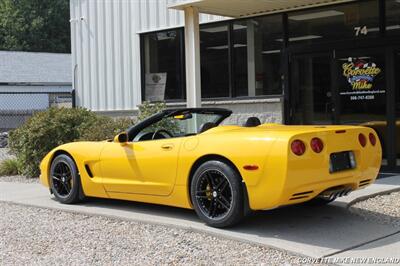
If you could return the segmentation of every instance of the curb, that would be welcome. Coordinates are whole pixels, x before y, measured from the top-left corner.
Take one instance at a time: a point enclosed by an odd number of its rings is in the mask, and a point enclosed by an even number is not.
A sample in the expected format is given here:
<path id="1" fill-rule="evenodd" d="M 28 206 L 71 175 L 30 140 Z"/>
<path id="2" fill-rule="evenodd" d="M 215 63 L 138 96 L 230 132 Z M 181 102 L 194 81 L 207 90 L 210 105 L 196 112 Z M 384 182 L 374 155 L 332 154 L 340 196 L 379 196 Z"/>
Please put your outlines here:
<path id="1" fill-rule="evenodd" d="M 391 194 L 391 193 L 400 191 L 400 187 L 396 187 L 398 188 L 394 188 L 387 190 L 379 192 L 372 193 L 368 195 L 364 195 L 354 199 L 351 201 L 347 203 L 347 207 L 346 208 L 348 209 L 353 205 L 359 202 L 378 196 Z"/>

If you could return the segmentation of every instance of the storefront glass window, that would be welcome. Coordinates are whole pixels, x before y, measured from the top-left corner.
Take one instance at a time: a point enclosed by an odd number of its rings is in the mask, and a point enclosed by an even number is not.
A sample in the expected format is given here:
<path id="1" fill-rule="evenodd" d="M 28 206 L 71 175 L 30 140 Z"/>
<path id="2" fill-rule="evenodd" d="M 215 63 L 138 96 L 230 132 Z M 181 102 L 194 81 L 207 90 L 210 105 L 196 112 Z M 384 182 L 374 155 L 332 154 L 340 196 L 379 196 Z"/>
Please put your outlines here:
<path id="1" fill-rule="evenodd" d="M 387 35 L 398 34 L 400 34 L 400 1 L 396 0 L 387 0 L 386 3 L 386 31 Z"/>
<path id="2" fill-rule="evenodd" d="M 281 73 L 282 75 L 281 62 L 281 52 L 283 44 L 282 30 L 282 15 L 254 18 L 235 22 L 233 28 L 233 33 L 235 57 L 235 66 L 234 71 L 236 94 L 238 96 L 253 96 L 281 94 L 282 90 Z"/>
<path id="3" fill-rule="evenodd" d="M 332 123 L 332 110 L 331 75 L 331 58 L 329 54 L 313 54 L 315 55 L 299 56 L 294 56 L 292 59 L 291 70 L 291 83 L 292 87 L 291 96 L 291 102 L 293 110 L 292 119 L 293 124 L 315 124 L 319 125 Z"/>
<path id="4" fill-rule="evenodd" d="M 184 85 L 183 78 L 184 78 L 182 70 L 184 67 L 182 64 L 183 60 L 182 47 L 182 41 L 183 35 L 181 30 L 172 30 L 170 31 L 166 31 L 147 34 L 142 36 L 144 67 L 144 76 L 145 84 L 144 93 L 145 91 L 144 99 L 148 101 L 160 101 L 172 99 L 184 99 Z"/>
<path id="5" fill-rule="evenodd" d="M 359 52 L 353 55 L 349 53 L 348 56 L 339 58 L 339 82 L 340 112 L 340 121 L 344 124 L 376 123 L 381 124 L 386 128 L 386 96 L 385 67 L 385 58 L 384 53 L 374 52 L 366 52 L 362 54 Z"/>
<path id="6" fill-rule="evenodd" d="M 386 111 L 386 94 L 387 92 L 385 74 L 386 70 L 385 57 L 385 53 L 381 52 L 376 52 L 368 50 L 364 52 L 360 51 L 349 53 L 345 56 L 339 57 L 339 88 L 340 110 L 340 122 L 343 124 L 360 125 L 373 128 L 377 133 L 382 144 L 383 156 L 385 159 L 387 154 L 386 145 L 389 142 Z"/>
<path id="7" fill-rule="evenodd" d="M 229 75 L 228 30 L 228 24 L 221 24 L 209 26 L 208 25 L 200 27 L 200 40 L 201 74 L 201 78 L 202 98 L 209 98 L 228 97 L 230 96 L 229 87 Z"/>
<path id="8" fill-rule="evenodd" d="M 340 5 L 334 5 L 321 8 L 289 13 L 288 19 L 289 25 L 289 44 L 310 43 L 329 41 L 334 41 L 348 39 L 361 39 L 379 35 L 379 10 L 378 1 L 373 0 L 371 1 L 359 1 L 355 3 Z"/>
<path id="9" fill-rule="evenodd" d="M 396 151 L 395 149 L 397 161 L 396 159 L 397 165 L 398 166 L 400 166 L 400 75 L 397 73 L 400 73 L 400 51 L 399 49 L 396 53 L 395 60 L 395 74 L 396 72 L 395 79 L 395 83 L 396 101 L 395 108 L 396 116 L 396 120 L 395 143 Z"/>
<path id="10" fill-rule="evenodd" d="M 234 68 L 233 70 L 234 74 L 234 78 L 235 96 L 248 96 L 248 50 L 252 41 L 248 42 L 247 29 L 248 31 L 246 23 L 236 22 L 233 25 L 233 60 Z"/>

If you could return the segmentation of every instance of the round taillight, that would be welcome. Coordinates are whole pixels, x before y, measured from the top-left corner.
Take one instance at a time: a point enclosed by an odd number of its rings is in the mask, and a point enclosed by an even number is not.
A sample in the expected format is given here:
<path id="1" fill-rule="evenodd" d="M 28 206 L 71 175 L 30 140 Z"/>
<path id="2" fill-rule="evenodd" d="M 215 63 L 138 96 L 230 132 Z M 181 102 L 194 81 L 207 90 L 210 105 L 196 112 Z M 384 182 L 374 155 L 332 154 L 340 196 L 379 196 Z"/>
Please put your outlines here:
<path id="1" fill-rule="evenodd" d="M 299 156 L 304 154 L 306 148 L 304 142 L 300 140 L 294 140 L 291 144 L 291 149 L 293 153 Z"/>
<path id="2" fill-rule="evenodd" d="M 323 149 L 324 146 L 322 140 L 318 138 L 313 138 L 311 141 L 310 145 L 313 151 L 317 153 L 320 153 Z"/>
<path id="3" fill-rule="evenodd" d="M 358 137 L 360 143 L 362 147 L 365 147 L 367 143 L 367 142 L 366 138 L 364 134 L 360 133 Z"/>
<path id="4" fill-rule="evenodd" d="M 369 133 L 369 138 L 370 142 L 374 147 L 376 144 L 376 138 L 374 134 L 373 133 Z"/>

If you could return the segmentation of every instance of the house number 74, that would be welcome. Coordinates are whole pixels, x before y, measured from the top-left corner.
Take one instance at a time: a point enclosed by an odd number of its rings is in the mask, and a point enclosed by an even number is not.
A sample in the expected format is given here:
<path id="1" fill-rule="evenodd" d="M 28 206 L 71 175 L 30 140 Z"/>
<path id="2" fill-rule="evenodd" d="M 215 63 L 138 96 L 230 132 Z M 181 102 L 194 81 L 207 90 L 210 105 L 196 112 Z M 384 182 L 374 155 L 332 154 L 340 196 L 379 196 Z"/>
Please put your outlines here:
<path id="1" fill-rule="evenodd" d="M 366 35 L 368 34 L 368 30 L 367 26 L 361 26 L 363 27 L 359 26 L 361 27 L 354 27 L 355 35 L 356 36 L 358 36 L 362 34 L 362 35 Z"/>

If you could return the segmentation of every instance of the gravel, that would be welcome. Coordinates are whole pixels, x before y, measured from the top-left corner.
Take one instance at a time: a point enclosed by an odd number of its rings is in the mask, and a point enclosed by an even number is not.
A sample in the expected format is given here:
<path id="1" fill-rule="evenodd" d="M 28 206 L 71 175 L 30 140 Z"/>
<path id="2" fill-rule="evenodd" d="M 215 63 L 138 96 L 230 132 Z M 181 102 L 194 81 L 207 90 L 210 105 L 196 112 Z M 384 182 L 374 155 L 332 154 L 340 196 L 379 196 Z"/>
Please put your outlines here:
<path id="1" fill-rule="evenodd" d="M 356 203 L 350 207 L 351 211 L 356 214 L 363 217 L 368 220 L 384 224 L 388 224 L 396 227 L 400 227 L 400 191 L 398 192 L 394 192 L 390 194 L 381 195 Z"/>
<path id="2" fill-rule="evenodd" d="M 18 176 L 0 176 L 0 182 L 9 182 L 26 183 L 39 183 L 39 178 L 28 178 L 24 176 L 16 175 Z"/>
<path id="3" fill-rule="evenodd" d="M 115 264 L 130 265 L 163 265 L 167 264 L 180 265 L 203 265 L 208 264 L 219 265 L 232 264 L 236 265 L 249 264 L 280 265 L 285 264 L 289 265 L 304 264 L 304 258 L 266 247 L 218 238 L 200 233 L 157 225 L 145 224 L 97 216 L 91 216 L 60 211 L 22 206 L 0 202 L 0 208 L 3 212 L 0 216 L 0 265 L 24 265 L 28 264 L 53 265 L 111 265 Z"/>

